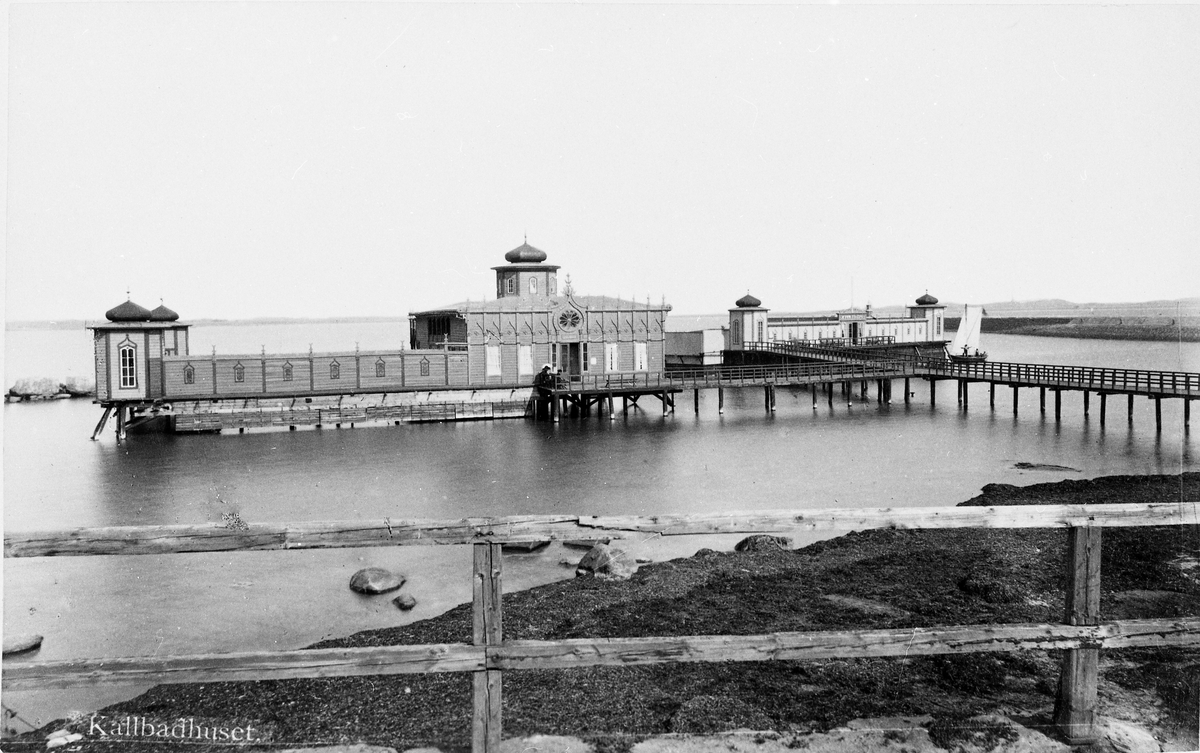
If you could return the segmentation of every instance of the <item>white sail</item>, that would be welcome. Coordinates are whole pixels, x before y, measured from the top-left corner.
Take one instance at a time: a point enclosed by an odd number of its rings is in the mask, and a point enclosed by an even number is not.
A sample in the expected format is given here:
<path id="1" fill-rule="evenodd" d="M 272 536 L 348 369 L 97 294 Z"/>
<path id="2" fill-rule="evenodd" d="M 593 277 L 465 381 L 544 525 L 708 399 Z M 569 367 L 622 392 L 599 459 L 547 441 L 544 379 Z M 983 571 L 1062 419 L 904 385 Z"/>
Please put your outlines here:
<path id="1" fill-rule="evenodd" d="M 954 337 L 948 349 L 949 354 L 955 355 L 974 354 L 979 347 L 981 323 L 983 307 L 976 305 L 967 305 Z"/>

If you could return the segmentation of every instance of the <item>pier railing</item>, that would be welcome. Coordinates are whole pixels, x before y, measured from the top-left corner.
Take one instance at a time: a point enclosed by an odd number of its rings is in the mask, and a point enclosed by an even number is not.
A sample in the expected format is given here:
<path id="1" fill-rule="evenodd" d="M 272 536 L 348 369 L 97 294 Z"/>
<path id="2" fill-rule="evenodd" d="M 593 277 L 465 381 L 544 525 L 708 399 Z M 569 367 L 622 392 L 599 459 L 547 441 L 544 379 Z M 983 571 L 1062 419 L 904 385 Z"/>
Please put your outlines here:
<path id="1" fill-rule="evenodd" d="M 1001 362 L 959 363 L 926 358 L 917 361 L 917 369 L 923 375 L 937 375 L 949 378 L 977 380 L 1024 386 L 1040 386 L 1165 396 L 1200 396 L 1200 373 L 1035 364 Z"/>
<path id="2" fill-rule="evenodd" d="M 3 688 L 8 691 L 129 683 L 196 683 L 440 672 L 471 672 L 474 678 L 472 730 L 473 751 L 497 751 L 501 736 L 501 680 L 503 671 L 689 662 L 807 660 L 1065 649 L 1054 721 L 1070 743 L 1085 743 L 1097 739 L 1097 684 L 1100 648 L 1200 646 L 1200 617 L 1099 621 L 1101 531 L 1106 527 L 1200 525 L 1195 504 L 1163 504 L 1066 505 L 797 510 L 694 515 L 622 516 L 541 515 L 453 520 L 399 520 L 255 524 L 234 528 L 214 524 L 94 528 L 6 534 L 5 557 L 132 555 L 414 545 L 473 545 L 473 634 L 471 643 L 45 661 L 4 661 Z M 886 528 L 939 529 L 964 528 L 1067 528 L 1067 585 L 1063 624 L 985 624 L 916 628 L 773 633 L 762 635 L 719 635 L 541 640 L 505 640 L 502 625 L 502 543 L 564 538 L 776 533 L 799 531 Z"/>
<path id="3" fill-rule="evenodd" d="M 974 380 L 1021 386 L 1038 386 L 1163 396 L 1200 397 L 1200 373 L 1192 372 L 1148 370 L 988 361 L 963 363 L 894 350 L 887 351 L 844 347 L 814 346 L 801 341 L 788 342 L 746 343 L 745 349 L 797 356 L 825 358 L 860 364 L 878 364 L 891 363 L 897 369 L 907 370 L 916 376 Z"/>

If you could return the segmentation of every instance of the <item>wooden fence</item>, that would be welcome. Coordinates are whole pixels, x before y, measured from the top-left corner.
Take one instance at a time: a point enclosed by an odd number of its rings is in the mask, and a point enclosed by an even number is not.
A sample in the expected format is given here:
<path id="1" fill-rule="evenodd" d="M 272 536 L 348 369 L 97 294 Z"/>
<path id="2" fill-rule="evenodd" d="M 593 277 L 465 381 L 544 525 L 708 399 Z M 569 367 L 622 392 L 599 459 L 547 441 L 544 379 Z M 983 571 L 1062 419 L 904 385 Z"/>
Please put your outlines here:
<path id="1" fill-rule="evenodd" d="M 235 529 L 215 524 L 94 528 L 7 534 L 5 557 L 120 555 L 412 545 L 473 545 L 473 643 L 143 657 L 4 663 L 3 689 L 22 690 L 118 683 L 187 683 L 437 672 L 474 673 L 473 751 L 498 751 L 501 734 L 501 681 L 502 671 L 686 662 L 801 660 L 1065 649 L 1055 723 L 1071 743 L 1088 743 L 1097 738 L 1097 676 L 1100 648 L 1200 646 L 1200 617 L 1099 622 L 1100 538 L 1102 528 L 1199 524 L 1200 512 L 1191 504 L 1122 504 L 798 510 L 696 515 L 624 516 L 539 515 L 442 521 L 404 520 L 255 524 Z M 964 528 L 1068 528 L 1067 585 L 1064 624 L 1002 624 L 737 635 L 505 641 L 502 628 L 501 543 L 602 536 L 616 538 L 653 533 L 662 536 L 883 528 Z"/>

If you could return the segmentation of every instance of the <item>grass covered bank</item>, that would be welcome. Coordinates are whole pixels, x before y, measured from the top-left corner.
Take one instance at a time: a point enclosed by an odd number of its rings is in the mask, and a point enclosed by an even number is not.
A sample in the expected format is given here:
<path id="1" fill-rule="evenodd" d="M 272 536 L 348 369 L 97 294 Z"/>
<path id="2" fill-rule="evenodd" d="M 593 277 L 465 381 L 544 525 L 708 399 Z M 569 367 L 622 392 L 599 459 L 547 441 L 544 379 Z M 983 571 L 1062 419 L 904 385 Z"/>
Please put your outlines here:
<path id="1" fill-rule="evenodd" d="M 505 596 L 504 623 L 507 639 L 758 633 L 849 628 L 921 627 L 992 622 L 1056 622 L 1062 619 L 1065 531 L 939 531 L 873 531 L 846 535 L 797 550 L 737 553 L 700 552 L 694 557 L 645 566 L 627 583 L 576 579 Z M 1060 659 L 1054 651 L 898 659 L 668 665 L 504 673 L 505 734 L 576 734 L 611 750 L 622 750 L 640 736 L 671 732 L 711 732 L 741 728 L 787 731 L 822 730 L 862 717 L 931 715 L 942 728 L 979 712 L 1001 712 L 1037 724 L 1049 723 Z M 361 741 L 401 748 L 432 744 L 446 749 L 469 746 L 470 678 L 463 674 L 160 686 L 103 714 L 252 721 L 271 731 L 276 745 Z M 1105 530 L 1103 540 L 1102 619 L 1200 615 L 1200 586 L 1195 578 L 1200 532 L 1195 527 Z M 1195 741 L 1200 692 L 1200 652 L 1128 650 L 1104 652 L 1101 670 L 1101 713 L 1151 726 L 1163 739 Z M 1200 501 L 1200 473 L 1174 476 L 1113 477 L 1027 486 L 990 485 L 967 505 Z M 470 641 L 471 609 L 466 604 L 432 620 L 315 644 L 321 648 Z M 21 741 L 29 750 L 45 748 L 41 735 Z M 88 751 L 109 747 L 88 738 Z M 122 742 L 111 749 L 136 750 Z"/>

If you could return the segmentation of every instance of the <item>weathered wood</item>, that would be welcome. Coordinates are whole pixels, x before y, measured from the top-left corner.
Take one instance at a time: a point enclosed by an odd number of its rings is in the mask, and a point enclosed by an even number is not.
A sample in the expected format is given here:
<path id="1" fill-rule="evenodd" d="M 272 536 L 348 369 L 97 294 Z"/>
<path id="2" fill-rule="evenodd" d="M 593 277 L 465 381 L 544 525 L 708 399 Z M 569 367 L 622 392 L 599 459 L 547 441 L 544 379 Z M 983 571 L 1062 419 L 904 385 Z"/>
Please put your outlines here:
<path id="1" fill-rule="evenodd" d="M 475 543 L 473 549 L 473 644 L 483 647 L 499 646 L 503 641 L 502 616 L 502 553 L 500 544 L 488 543 Z M 472 753 L 493 753 L 499 751 L 502 728 L 501 705 L 502 676 L 499 670 L 489 669 L 473 673 L 473 706 Z"/>
<path id="2" fill-rule="evenodd" d="M 117 684 L 172 684 L 210 682 L 276 680 L 296 678 L 477 671 L 486 668 L 485 648 L 461 644 L 427 645 L 305 650 L 282 652 L 246 652 L 158 657 L 151 656 L 42 662 L 4 661 L 3 685 L 4 691 L 33 690 Z"/>
<path id="3" fill-rule="evenodd" d="M 1070 649 L 1085 646 L 1111 649 L 1153 646 L 1200 647 L 1200 617 L 1110 621 L 1099 625 L 1013 624 L 781 633 L 744 636 L 703 636 L 575 639 L 555 641 L 511 641 L 494 647 L 448 644 L 193 655 L 169 657 L 135 657 L 46 662 L 7 661 L 4 665 L 3 687 L 7 691 L 134 683 L 139 684 L 241 681 L 394 674 L 564 668 L 585 666 L 720 661 L 809 660 L 836 658 L 905 656 L 1022 650 Z"/>
<path id="4" fill-rule="evenodd" d="M 476 543 L 473 547 L 474 551 L 473 570 L 473 641 L 475 645 L 497 645 L 503 640 L 502 619 L 502 589 L 501 580 L 503 559 L 501 545 L 497 543 Z"/>
<path id="5" fill-rule="evenodd" d="M 1200 645 L 1200 618 L 1182 618 L 1120 621 L 1090 626 L 1043 624 L 1008 624 L 806 632 L 790 632 L 742 636 L 705 636 L 573 639 L 554 641 L 509 641 L 499 648 L 488 648 L 488 665 L 507 670 L 528 669 L 553 669 L 605 665 L 629 665 L 686 662 L 803 660 L 926 655 L 1024 650 L 1071 649 L 1082 645 L 1121 648 L 1156 645 L 1183 646 Z"/>
<path id="6" fill-rule="evenodd" d="M 845 508 L 640 516 L 594 516 L 538 515 L 450 520 L 319 521 L 287 524 L 249 523 L 244 531 L 217 524 L 85 528 L 47 531 L 8 531 L 5 536 L 5 557 L 165 554 L 175 552 L 247 551 L 415 545 L 435 545 L 493 543 L 604 536 L 620 538 L 638 533 L 681 535 L 733 533 L 764 533 L 799 530 L 860 530 L 876 528 L 1059 528 L 1083 525 L 1109 527 L 1200 524 L 1200 511 L 1173 503 L 1150 504 L 1050 505 L 975 507 Z"/>
<path id="7" fill-rule="evenodd" d="M 1055 723 L 1071 745 L 1087 744 L 1100 739 L 1096 724 L 1099 647 L 1070 649 L 1064 656 L 1055 709 Z M 1098 624 L 1100 601 L 1101 563 L 1101 528 L 1087 527 L 1073 527 L 1069 533 L 1067 559 L 1067 584 L 1064 623 L 1075 626 L 1089 626 Z"/>
<path id="8" fill-rule="evenodd" d="M 472 753 L 491 753 L 500 751 L 502 727 L 501 705 L 502 697 L 502 673 L 497 670 L 487 670 L 474 673 L 473 680 Z"/>

